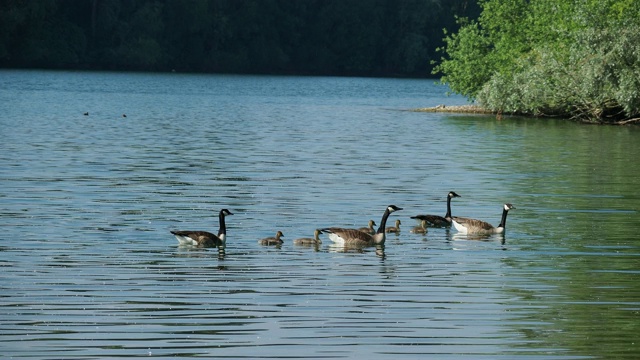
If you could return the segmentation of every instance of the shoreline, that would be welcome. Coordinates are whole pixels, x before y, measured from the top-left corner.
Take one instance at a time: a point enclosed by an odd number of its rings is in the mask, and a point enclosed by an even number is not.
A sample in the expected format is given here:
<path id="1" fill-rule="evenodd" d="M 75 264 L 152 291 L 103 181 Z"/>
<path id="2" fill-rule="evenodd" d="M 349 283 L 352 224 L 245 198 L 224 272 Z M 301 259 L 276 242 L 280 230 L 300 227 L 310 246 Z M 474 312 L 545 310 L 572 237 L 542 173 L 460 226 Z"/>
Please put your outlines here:
<path id="1" fill-rule="evenodd" d="M 496 114 L 495 112 L 491 111 L 480 106 L 471 104 L 463 105 L 452 105 L 450 106 L 442 104 L 433 107 L 418 108 L 412 111 L 419 112 L 437 112 L 456 113 L 479 114 Z"/>
<path id="2" fill-rule="evenodd" d="M 442 104 L 432 107 L 418 108 L 411 110 L 415 112 L 433 112 L 448 113 L 471 114 L 495 115 L 499 118 L 502 118 L 502 113 L 489 110 L 478 105 L 471 104 L 461 105 L 452 105 L 450 106 Z M 599 122 L 577 121 L 584 124 L 603 125 L 633 125 L 640 124 L 640 118 L 631 118 L 617 121 L 605 122 L 601 121 Z M 534 116 L 520 115 L 518 116 L 531 117 L 536 117 Z M 575 120 L 567 118 L 567 120 L 575 121 Z M 504 115 L 515 115 L 510 113 Z"/>

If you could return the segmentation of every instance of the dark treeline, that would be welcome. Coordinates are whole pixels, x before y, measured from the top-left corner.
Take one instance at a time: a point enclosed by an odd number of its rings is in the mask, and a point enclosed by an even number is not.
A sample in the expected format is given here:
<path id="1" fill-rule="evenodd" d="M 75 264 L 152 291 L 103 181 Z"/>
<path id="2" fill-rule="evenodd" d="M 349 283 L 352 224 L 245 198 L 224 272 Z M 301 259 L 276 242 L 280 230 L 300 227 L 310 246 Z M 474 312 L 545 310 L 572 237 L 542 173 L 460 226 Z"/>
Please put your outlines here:
<path id="1" fill-rule="evenodd" d="M 457 30 L 455 15 L 476 18 L 481 11 L 474 0 L 164 0 L 5 0 L 0 3 L 0 67 L 164 71 L 335 75 L 428 77 L 431 73 L 431 60 L 440 58 L 435 49 L 443 45 L 443 28 L 453 31 Z"/>

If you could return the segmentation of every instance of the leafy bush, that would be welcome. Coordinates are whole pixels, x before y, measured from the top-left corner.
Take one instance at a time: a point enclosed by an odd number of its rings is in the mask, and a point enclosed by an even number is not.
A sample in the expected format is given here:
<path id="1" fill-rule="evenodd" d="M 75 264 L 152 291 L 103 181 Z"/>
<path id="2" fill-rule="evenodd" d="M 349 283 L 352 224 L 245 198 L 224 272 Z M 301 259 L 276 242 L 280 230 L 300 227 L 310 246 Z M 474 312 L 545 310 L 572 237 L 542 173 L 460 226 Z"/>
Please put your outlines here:
<path id="1" fill-rule="evenodd" d="M 508 73 L 498 73 L 485 83 L 477 96 L 478 102 L 489 109 L 500 112 L 529 114 L 537 116 L 566 116 L 584 121 L 595 122 L 615 121 L 636 116 L 640 113 L 640 30 L 636 28 L 626 28 L 600 31 L 593 29 L 579 33 L 566 56 L 564 51 L 548 47 L 532 50 L 528 55 L 517 62 L 515 71 Z"/>
<path id="2" fill-rule="evenodd" d="M 448 83 L 452 90 L 476 100 L 484 107 L 497 112 L 528 114 L 538 116 L 564 116 L 590 122 L 614 122 L 640 116 L 640 21 L 633 14 L 640 13 L 640 2 L 610 0 L 598 2 L 564 0 L 556 2 L 566 11 L 566 20 L 560 21 L 556 14 L 549 16 L 544 14 L 542 5 L 550 0 L 523 2 L 514 0 L 506 2 L 529 9 L 519 11 L 532 17 L 520 17 L 522 28 L 530 29 L 527 37 L 520 34 L 510 37 L 510 29 L 516 24 L 494 17 L 505 12 L 495 12 L 494 1 L 482 1 L 483 13 L 478 22 L 464 25 L 459 32 L 446 38 L 448 59 L 443 59 L 436 69 L 444 74 L 442 81 Z"/>

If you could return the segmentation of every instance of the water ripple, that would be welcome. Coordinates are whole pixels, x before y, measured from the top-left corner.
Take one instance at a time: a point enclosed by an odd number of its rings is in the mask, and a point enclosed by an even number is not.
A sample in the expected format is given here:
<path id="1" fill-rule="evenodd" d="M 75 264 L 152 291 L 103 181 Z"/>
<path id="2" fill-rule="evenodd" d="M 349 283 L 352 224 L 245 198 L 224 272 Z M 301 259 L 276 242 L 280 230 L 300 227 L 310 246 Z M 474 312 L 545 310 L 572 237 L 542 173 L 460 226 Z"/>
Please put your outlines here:
<path id="1" fill-rule="evenodd" d="M 0 351 L 11 357 L 33 359 L 142 357 L 281 358 L 335 359 L 339 358 L 402 359 L 426 358 L 523 359 L 637 358 L 638 303 L 638 200 L 635 191 L 636 130 L 624 128 L 589 128 L 553 121 L 426 114 L 398 110 L 461 101 L 427 80 L 271 77 L 1 71 L 7 87 L 0 88 L 1 117 L 0 202 L 3 235 L 0 244 Z M 332 245 L 325 236 L 317 247 L 292 246 L 292 240 L 327 226 L 362 227 L 371 219 L 378 222 L 387 204 L 404 207 L 389 220 L 402 219 L 402 232 L 389 235 L 384 248 L 348 248 Z M 421 213 L 445 214 L 444 196 L 452 189 L 463 196 L 453 202 L 453 214 L 481 218 L 498 225 L 502 202 L 513 202 L 518 209 L 509 215 L 507 235 L 478 238 L 458 235 L 455 230 L 431 229 L 425 235 L 410 234 L 411 216 Z M 217 211 L 224 206 L 235 213 L 227 220 L 228 242 L 226 250 L 179 247 L 169 229 L 218 230 Z M 285 243 L 278 248 L 258 246 L 256 241 L 279 230 L 285 233 Z M 603 163 L 587 153 L 596 148 L 600 159 L 618 159 Z"/>

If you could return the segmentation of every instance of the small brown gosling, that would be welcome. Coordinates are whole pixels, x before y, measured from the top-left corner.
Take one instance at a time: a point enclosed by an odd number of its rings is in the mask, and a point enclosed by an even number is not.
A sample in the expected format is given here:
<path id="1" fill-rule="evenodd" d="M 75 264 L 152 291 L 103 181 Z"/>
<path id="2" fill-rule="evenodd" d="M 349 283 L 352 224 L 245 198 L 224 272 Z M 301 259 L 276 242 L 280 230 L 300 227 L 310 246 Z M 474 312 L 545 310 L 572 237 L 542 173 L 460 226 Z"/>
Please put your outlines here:
<path id="1" fill-rule="evenodd" d="M 374 220 L 369 220 L 368 225 L 368 227 L 362 227 L 358 229 L 359 231 L 372 235 L 376 233 L 376 230 L 373 228 L 377 225 Z"/>
<path id="2" fill-rule="evenodd" d="M 421 220 L 421 225 L 419 226 L 414 227 L 412 230 L 410 230 L 411 233 L 420 234 L 425 234 L 428 232 L 427 227 L 427 220 Z"/>
<path id="3" fill-rule="evenodd" d="M 294 245 L 317 245 L 322 243 L 321 239 L 319 238 L 320 232 L 319 228 L 314 231 L 314 238 L 304 238 L 306 237 L 295 239 L 293 242 Z"/>
<path id="4" fill-rule="evenodd" d="M 386 228 L 386 232 L 389 233 L 399 233 L 400 231 L 401 220 L 397 219 L 395 222 L 395 226 L 389 227 Z"/>
<path id="5" fill-rule="evenodd" d="M 283 240 L 280 238 L 285 236 L 283 234 L 281 231 L 277 231 L 275 237 L 268 237 L 260 240 L 257 242 L 261 245 L 279 245 L 283 243 Z"/>

